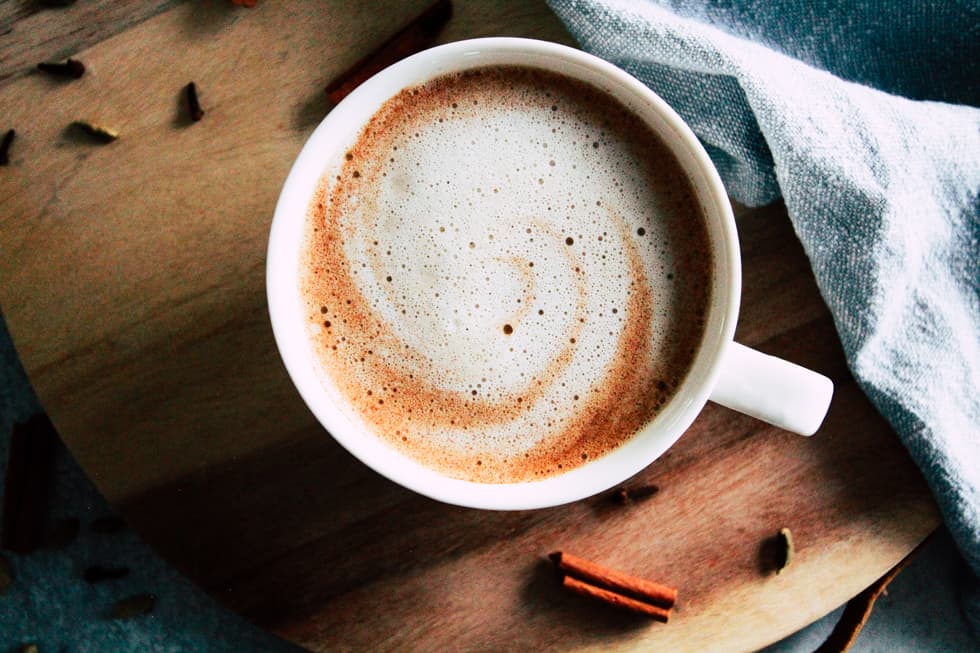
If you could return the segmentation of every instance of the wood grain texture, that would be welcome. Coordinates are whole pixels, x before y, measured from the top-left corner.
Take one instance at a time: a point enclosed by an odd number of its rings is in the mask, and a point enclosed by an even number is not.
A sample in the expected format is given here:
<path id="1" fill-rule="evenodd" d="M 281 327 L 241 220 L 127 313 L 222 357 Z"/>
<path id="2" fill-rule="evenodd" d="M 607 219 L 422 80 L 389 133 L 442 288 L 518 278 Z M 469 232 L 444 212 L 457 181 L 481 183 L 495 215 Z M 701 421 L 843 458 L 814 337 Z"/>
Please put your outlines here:
<path id="1" fill-rule="evenodd" d="M 13 11 L 14 2 L 0 3 L 0 14 L 20 30 L 33 19 L 38 33 L 13 45 L 3 39 L 2 118 L 19 131 L 9 167 L 0 171 L 0 303 L 30 378 L 67 443 L 99 488 L 155 548 L 224 604 L 310 650 L 752 650 L 823 616 L 899 562 L 939 521 L 935 506 L 908 456 L 848 375 L 833 326 L 781 205 L 739 213 L 745 291 L 737 336 L 743 343 L 817 369 L 839 386 L 826 424 L 815 437 L 805 440 L 710 404 L 675 447 L 637 477 L 662 487 L 654 498 L 624 508 L 599 497 L 554 509 L 524 512 L 484 512 L 444 506 L 391 484 L 353 459 L 316 424 L 291 385 L 275 350 L 263 293 L 266 237 L 280 186 L 303 142 L 328 109 L 324 85 L 424 7 L 425 3 L 262 2 L 255 10 L 232 9 L 221 2 L 164 3 L 128 23 L 114 7 L 136 3 L 84 2 L 100 27 L 74 51 L 44 52 L 44 58 L 77 54 L 92 71 L 70 85 L 8 71 L 37 58 L 39 43 L 55 42 L 75 8 L 57 16 Z M 678 587 L 681 595 L 666 627 L 604 610 L 560 590 L 545 554 L 564 548 L 601 563 Z M 442 40 L 488 35 L 520 35 L 569 42 L 569 37 L 541 2 L 460 2 Z M 761 571 L 760 544 L 783 525 L 792 528 L 798 551 L 792 566 L 778 577 Z M 123 136 L 111 145 L 93 146 L 65 128 L 82 116 L 118 128 Z M 205 118 L 192 125 L 184 113 L 180 89 L 192 79 L 198 85 Z"/>
<path id="2" fill-rule="evenodd" d="M 33 72 L 38 62 L 64 59 L 113 35 L 125 30 L 185 0 L 116 0 L 112 2 L 77 2 L 65 7 L 47 6 L 40 0 L 0 0 L 0 87 L 13 80 Z M 222 0 L 211 0 L 212 4 L 228 5 Z"/>

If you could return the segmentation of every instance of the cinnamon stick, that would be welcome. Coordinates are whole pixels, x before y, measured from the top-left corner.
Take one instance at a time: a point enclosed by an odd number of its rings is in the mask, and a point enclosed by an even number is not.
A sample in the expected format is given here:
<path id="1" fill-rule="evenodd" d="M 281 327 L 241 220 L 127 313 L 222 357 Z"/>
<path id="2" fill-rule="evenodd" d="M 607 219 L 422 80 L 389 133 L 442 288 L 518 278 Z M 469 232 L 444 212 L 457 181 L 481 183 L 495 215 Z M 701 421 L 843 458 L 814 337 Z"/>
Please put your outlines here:
<path id="1" fill-rule="evenodd" d="M 857 638 L 871 614 L 876 601 L 885 591 L 890 582 L 909 564 L 931 539 L 935 531 L 930 535 L 892 569 L 848 602 L 838 622 L 825 642 L 814 653 L 843 653 L 849 650 Z"/>
<path id="2" fill-rule="evenodd" d="M 592 562 L 564 552 L 555 552 L 549 556 L 559 569 L 569 575 L 598 587 L 603 588 L 667 609 L 671 608 L 677 601 L 677 590 L 673 588 L 607 568 Z"/>
<path id="3" fill-rule="evenodd" d="M 325 88 L 331 102 L 338 103 L 358 86 L 372 76 L 390 65 L 395 63 L 430 46 L 452 15 L 452 5 L 450 0 L 437 0 L 437 1 L 374 51 L 360 60 Z"/>
<path id="4" fill-rule="evenodd" d="M 584 596 L 599 600 L 609 605 L 636 613 L 643 614 L 663 623 L 668 623 L 671 610 L 645 603 L 590 584 L 570 576 L 565 575 L 563 579 L 563 587 Z"/>

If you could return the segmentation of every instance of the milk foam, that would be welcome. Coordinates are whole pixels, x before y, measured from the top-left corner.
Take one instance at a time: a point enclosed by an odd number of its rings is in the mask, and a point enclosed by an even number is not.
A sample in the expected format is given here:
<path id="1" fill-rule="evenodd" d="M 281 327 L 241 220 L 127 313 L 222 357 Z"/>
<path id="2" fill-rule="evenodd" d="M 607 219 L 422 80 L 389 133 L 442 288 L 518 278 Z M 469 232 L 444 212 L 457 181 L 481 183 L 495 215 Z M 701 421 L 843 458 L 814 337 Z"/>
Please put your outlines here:
<path id="1" fill-rule="evenodd" d="M 443 78 L 395 97 L 373 117 L 334 178 L 326 175 L 311 207 L 308 270 L 302 286 L 309 303 L 310 331 L 326 380 L 378 435 L 420 461 L 456 477 L 491 482 L 515 481 L 558 473 L 604 453 L 627 439 L 656 415 L 681 380 L 702 333 L 710 270 L 703 221 L 688 184 L 664 146 L 625 109 L 596 89 L 550 73 L 522 68 L 495 68 Z"/>

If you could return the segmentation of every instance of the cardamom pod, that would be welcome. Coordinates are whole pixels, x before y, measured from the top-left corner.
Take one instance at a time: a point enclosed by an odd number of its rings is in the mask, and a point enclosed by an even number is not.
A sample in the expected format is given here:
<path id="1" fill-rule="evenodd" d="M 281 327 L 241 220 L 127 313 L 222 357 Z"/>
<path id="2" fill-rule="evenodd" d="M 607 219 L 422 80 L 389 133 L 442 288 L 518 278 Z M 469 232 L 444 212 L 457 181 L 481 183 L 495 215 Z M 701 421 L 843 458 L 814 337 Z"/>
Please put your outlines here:
<path id="1" fill-rule="evenodd" d="M 118 130 L 99 124 L 88 121 L 75 121 L 73 124 L 74 127 L 84 132 L 93 139 L 102 143 L 110 143 L 118 139 L 120 135 Z"/>
<path id="2" fill-rule="evenodd" d="M 789 528 L 781 528 L 777 536 L 780 547 L 780 555 L 777 561 L 776 573 L 779 574 L 788 567 L 794 557 L 795 551 L 792 534 Z"/>

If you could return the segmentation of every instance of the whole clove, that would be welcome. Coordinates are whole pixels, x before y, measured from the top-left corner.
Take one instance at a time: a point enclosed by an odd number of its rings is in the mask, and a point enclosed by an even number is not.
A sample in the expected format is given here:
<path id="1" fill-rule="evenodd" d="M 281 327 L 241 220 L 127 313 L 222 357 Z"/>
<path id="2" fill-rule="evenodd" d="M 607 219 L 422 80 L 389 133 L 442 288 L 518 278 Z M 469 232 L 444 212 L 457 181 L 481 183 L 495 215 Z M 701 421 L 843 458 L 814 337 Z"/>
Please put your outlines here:
<path id="1" fill-rule="evenodd" d="M 138 594 L 120 600 L 114 606 L 109 618 L 119 620 L 129 619 L 151 613 L 155 605 L 156 599 L 154 594 Z"/>
<path id="2" fill-rule="evenodd" d="M 201 107 L 198 96 L 196 84 L 192 81 L 186 85 L 185 89 L 188 105 L 190 117 L 195 122 L 199 121 L 204 117 L 204 112 Z"/>
<path id="3" fill-rule="evenodd" d="M 86 134 L 94 140 L 104 144 L 110 143 L 118 139 L 120 135 L 117 130 L 95 123 L 87 121 L 75 121 L 72 125 Z"/>
<path id="4" fill-rule="evenodd" d="M 648 498 L 659 492 L 659 487 L 654 484 L 646 484 L 642 485 L 629 487 L 621 487 L 612 494 L 612 500 L 616 503 L 622 505 L 627 505 L 634 502 Z"/>
<path id="5" fill-rule="evenodd" d="M 0 164 L 5 166 L 9 164 L 9 151 L 15 136 L 15 129 L 9 129 L 5 134 L 0 142 Z"/>
<path id="6" fill-rule="evenodd" d="M 85 569 L 83 575 L 84 580 L 90 584 L 94 584 L 106 581 L 114 580 L 122 578 L 128 575 L 130 571 L 128 567 L 106 567 L 99 565 L 94 565 Z"/>
<path id="7" fill-rule="evenodd" d="M 84 74 L 86 69 L 83 62 L 70 58 L 62 63 L 42 62 L 37 65 L 37 69 L 53 76 L 71 79 L 80 79 Z"/>

